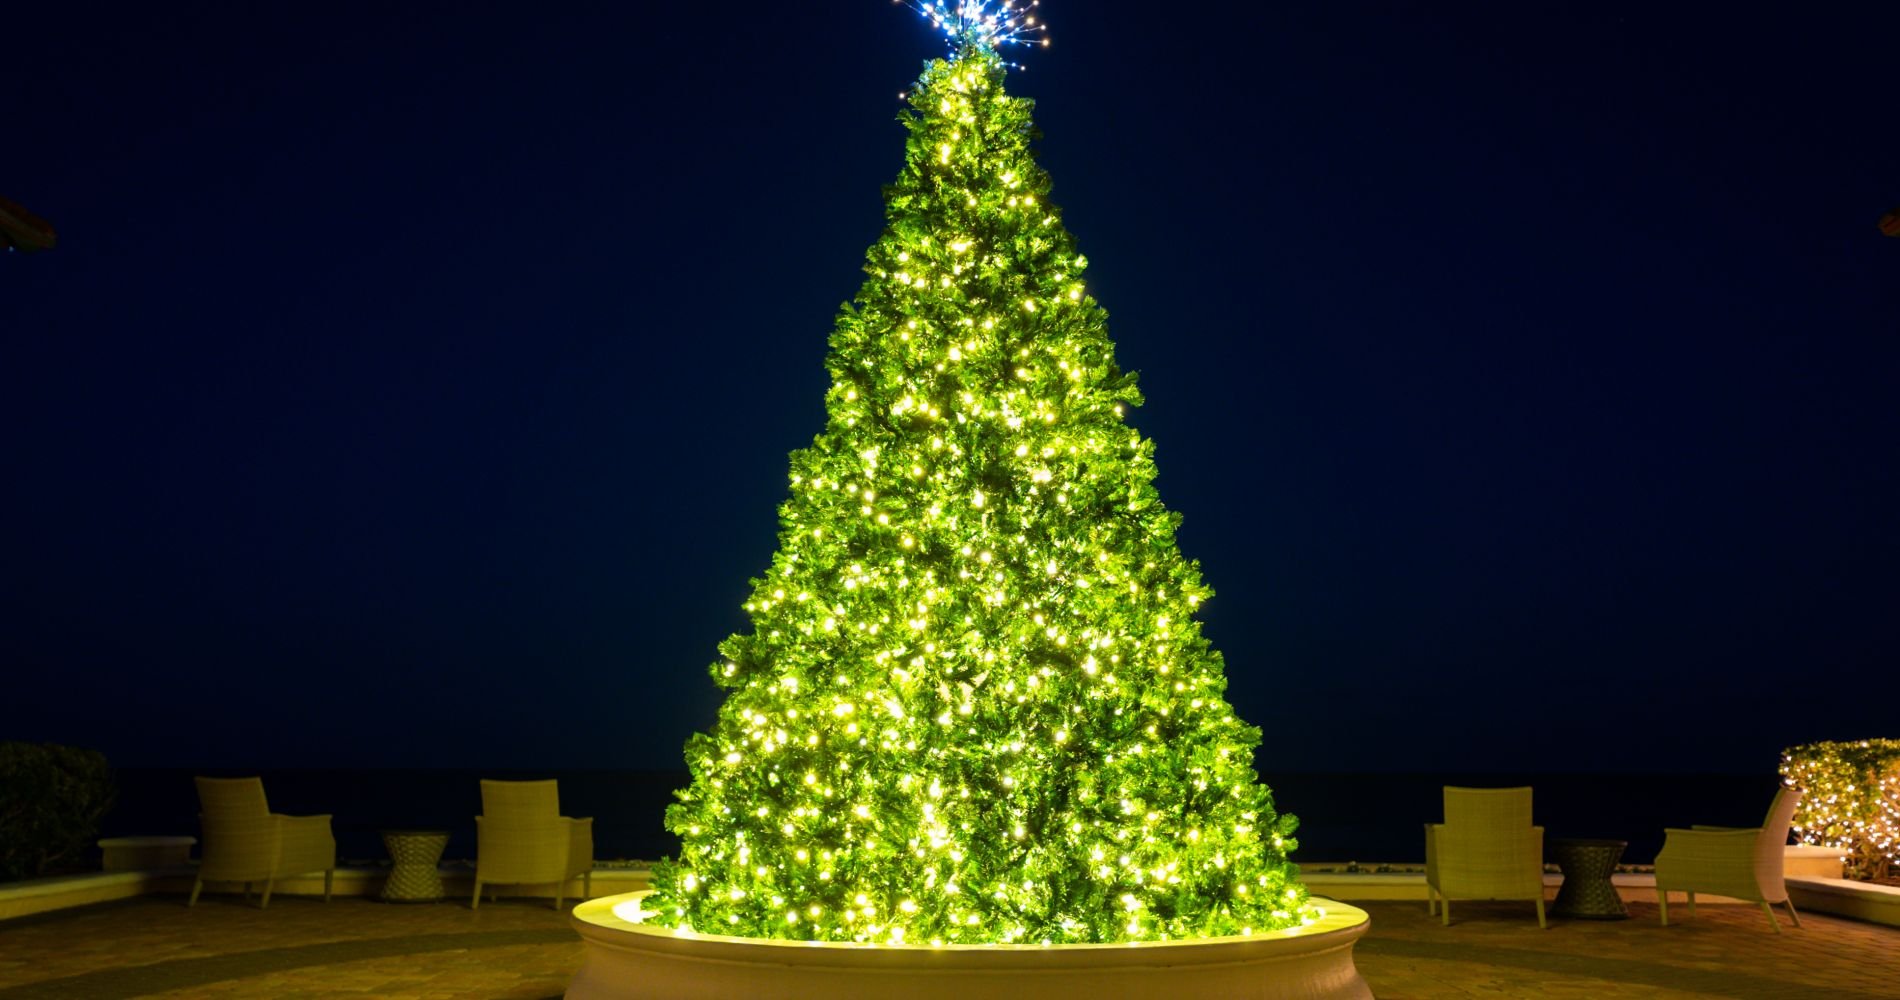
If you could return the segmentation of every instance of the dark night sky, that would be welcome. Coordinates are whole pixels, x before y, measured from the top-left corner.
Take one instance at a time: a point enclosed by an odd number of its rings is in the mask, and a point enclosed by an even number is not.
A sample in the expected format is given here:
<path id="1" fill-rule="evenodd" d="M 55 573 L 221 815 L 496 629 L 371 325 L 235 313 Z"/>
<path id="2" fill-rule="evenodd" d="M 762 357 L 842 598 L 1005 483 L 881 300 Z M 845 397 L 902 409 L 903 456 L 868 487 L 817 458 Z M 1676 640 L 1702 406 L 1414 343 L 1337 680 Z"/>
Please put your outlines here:
<path id="1" fill-rule="evenodd" d="M 897 97 L 941 46 L 911 14 L 864 2 L 545 5 L 43 5 L 7 11 L 8 95 L 0 99 L 0 191 L 59 226 L 58 250 L 0 257 L 0 418 L 6 429 L 0 620 L 4 736 L 96 746 L 122 764 L 670 767 L 719 702 L 705 670 L 773 546 L 788 454 L 819 430 L 829 321 L 855 289 L 903 151 Z M 1218 594 L 1204 615 L 1242 717 L 1266 728 L 1265 768 L 1762 770 L 1795 741 L 1900 734 L 1893 678 L 1900 645 L 1900 241 L 1881 238 L 1874 220 L 1900 201 L 1895 12 L 1637 4 L 1204 5 L 1162 24 L 1152 2 L 1048 0 L 1054 41 L 1010 85 L 1038 102 L 1042 153 L 1127 367 L 1141 372 L 1166 502 L 1187 517 L 1179 540 Z"/>

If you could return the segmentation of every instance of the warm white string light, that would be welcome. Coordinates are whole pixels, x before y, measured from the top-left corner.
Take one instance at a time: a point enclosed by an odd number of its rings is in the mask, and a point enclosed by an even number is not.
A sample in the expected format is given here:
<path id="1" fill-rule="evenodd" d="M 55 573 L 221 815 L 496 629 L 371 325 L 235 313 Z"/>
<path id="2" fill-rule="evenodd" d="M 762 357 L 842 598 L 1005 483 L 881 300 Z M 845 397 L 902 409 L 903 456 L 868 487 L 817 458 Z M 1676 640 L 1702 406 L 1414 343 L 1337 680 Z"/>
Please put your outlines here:
<path id="1" fill-rule="evenodd" d="M 955 56 L 930 61 L 911 100 L 905 169 L 886 197 L 893 222 L 866 256 L 866 281 L 832 334 L 825 430 L 792 458 L 779 547 L 744 607 L 752 629 L 726 639 L 713 673 L 730 692 L 714 727 L 686 745 L 692 783 L 667 812 L 667 828 L 682 837 L 680 858 L 656 866 L 650 920 L 679 932 L 880 944 L 968 945 L 1170 940 L 1287 931 L 1319 918 L 1287 857 L 1298 821 L 1280 813 L 1250 767 L 1260 736 L 1227 705 L 1223 662 L 1201 635 L 1195 611 L 1211 592 L 1174 542 L 1175 519 L 1154 490 L 1153 444 L 1126 425 L 1124 407 L 1141 401 L 1133 380 L 1116 366 L 1103 310 L 1086 292 L 1087 262 L 1046 197 L 1050 181 L 1032 158 L 1031 102 L 1004 93 L 1004 63 L 993 42 L 1016 28 L 984 4 L 955 9 Z"/>
<path id="2" fill-rule="evenodd" d="M 932 22 L 933 26 L 947 36 L 953 48 L 972 45 L 996 49 L 1007 44 L 1048 46 L 1046 29 L 1032 12 L 1039 6 L 1039 0 L 1030 0 L 1026 3 L 1009 0 L 959 0 L 953 3 L 942 0 L 896 0 Z"/>
<path id="3" fill-rule="evenodd" d="M 1841 848 L 1850 875 L 1859 878 L 1884 878 L 1900 861 L 1900 739 L 1868 739 L 1855 742 L 1821 742 L 1785 749 L 1780 767 L 1785 783 L 1804 792 L 1793 818 L 1793 831 L 1803 844 Z"/>

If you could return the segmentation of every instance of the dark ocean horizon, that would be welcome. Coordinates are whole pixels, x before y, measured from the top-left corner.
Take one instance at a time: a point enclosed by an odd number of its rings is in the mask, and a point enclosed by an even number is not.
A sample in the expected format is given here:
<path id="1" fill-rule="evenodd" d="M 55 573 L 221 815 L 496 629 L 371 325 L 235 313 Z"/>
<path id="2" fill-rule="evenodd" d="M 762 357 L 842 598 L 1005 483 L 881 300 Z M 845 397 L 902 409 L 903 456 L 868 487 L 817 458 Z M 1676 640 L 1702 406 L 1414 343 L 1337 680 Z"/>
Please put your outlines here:
<path id="1" fill-rule="evenodd" d="M 469 858 L 475 854 L 473 817 L 480 812 L 479 779 L 559 779 L 563 814 L 593 817 L 597 860 L 652 859 L 674 855 L 679 843 L 663 826 L 664 810 L 688 779 L 685 770 L 589 769 L 257 769 L 119 768 L 119 799 L 101 824 L 100 836 L 198 834 L 193 774 L 262 776 L 272 811 L 292 814 L 331 813 L 340 859 L 349 862 L 385 859 L 379 831 L 398 828 L 444 829 L 450 833 L 447 858 Z M 1419 863 L 1423 858 L 1422 824 L 1442 819 L 1441 788 L 1447 784 L 1492 787 L 1527 785 L 1534 787 L 1534 817 L 1548 837 L 1601 837 L 1627 840 L 1626 863 L 1649 863 L 1661 846 L 1664 827 L 1697 824 L 1755 826 L 1761 821 L 1780 779 L 1772 772 L 1749 774 L 1574 773 L 1308 773 L 1262 774 L 1280 810 L 1301 818 L 1295 862 Z"/>

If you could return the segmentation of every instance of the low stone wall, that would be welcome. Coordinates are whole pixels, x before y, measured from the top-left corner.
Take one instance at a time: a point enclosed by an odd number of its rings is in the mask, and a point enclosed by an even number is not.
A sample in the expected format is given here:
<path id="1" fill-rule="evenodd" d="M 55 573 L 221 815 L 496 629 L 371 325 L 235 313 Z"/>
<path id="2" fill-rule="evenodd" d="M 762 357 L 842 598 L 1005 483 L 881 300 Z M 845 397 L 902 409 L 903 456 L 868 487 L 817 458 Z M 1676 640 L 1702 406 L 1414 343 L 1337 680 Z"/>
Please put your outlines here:
<path id="1" fill-rule="evenodd" d="M 145 871 L 106 872 L 41 879 L 0 885 L 0 921 L 150 894 L 170 894 L 182 897 L 189 892 L 195 874 L 190 867 Z M 1790 874 L 1786 882 L 1796 908 L 1900 928 L 1900 889 L 1832 877 Z M 1424 905 L 1426 889 L 1421 866 L 1390 866 L 1401 871 L 1318 871 L 1328 865 L 1315 864 L 1302 872 L 1302 881 L 1314 895 L 1347 902 L 1411 900 Z M 593 871 L 591 898 L 650 889 L 650 869 L 614 866 Z M 380 893 L 387 868 L 378 867 L 338 868 L 332 892 L 344 896 L 374 896 Z M 1653 903 L 1656 899 L 1653 874 L 1627 872 L 1612 879 L 1624 901 Z M 465 905 L 471 896 L 473 871 L 464 864 L 442 868 L 446 902 Z M 274 895 L 321 896 L 323 888 L 322 876 L 283 879 L 274 887 Z M 553 884 L 499 887 L 502 898 L 553 898 Z M 206 893 L 241 893 L 240 883 L 207 883 Z M 1742 902 L 1699 893 L 1698 903 L 1721 905 Z M 564 896 L 577 901 L 583 897 L 581 880 L 573 879 Z M 1553 895 L 1563 876 L 1547 873 L 1544 885 Z"/>
<path id="2" fill-rule="evenodd" d="M 149 894 L 188 895 L 196 875 L 192 867 L 139 871 L 103 872 L 0 884 L 0 921 Z M 650 872 L 643 868 L 603 868 L 592 873 L 590 898 L 650 889 Z M 333 881 L 333 896 L 374 896 L 380 893 L 388 868 L 337 868 Z M 442 869 L 446 901 L 467 904 L 473 893 L 473 870 L 462 865 Z M 287 895 L 321 897 L 324 889 L 322 874 L 278 880 L 273 889 L 273 898 Z M 542 885 L 503 885 L 494 887 L 501 898 L 554 898 L 554 883 Z M 242 883 L 207 881 L 204 893 L 241 893 Z M 583 883 L 577 877 L 568 884 L 565 895 L 568 900 L 582 899 Z"/>
<path id="3" fill-rule="evenodd" d="M 1837 915 L 1900 928 L 1900 888 L 1840 878 L 1800 877 L 1787 879 L 1788 893 L 1797 908 Z"/>

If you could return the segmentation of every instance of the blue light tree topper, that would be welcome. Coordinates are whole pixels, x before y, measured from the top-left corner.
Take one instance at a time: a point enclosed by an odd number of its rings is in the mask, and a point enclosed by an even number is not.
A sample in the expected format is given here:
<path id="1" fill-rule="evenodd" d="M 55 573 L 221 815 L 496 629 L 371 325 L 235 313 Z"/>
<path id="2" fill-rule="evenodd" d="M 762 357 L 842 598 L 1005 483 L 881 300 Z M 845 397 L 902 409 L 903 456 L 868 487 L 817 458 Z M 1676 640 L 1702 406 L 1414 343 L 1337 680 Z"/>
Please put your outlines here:
<path id="1" fill-rule="evenodd" d="M 1045 28 L 1033 14 L 1040 0 L 1025 3 L 1008 0 L 963 0 L 954 3 L 943 0 L 897 0 L 932 22 L 933 26 L 945 34 L 954 49 L 973 46 L 995 50 L 1007 44 L 1048 46 Z"/>

